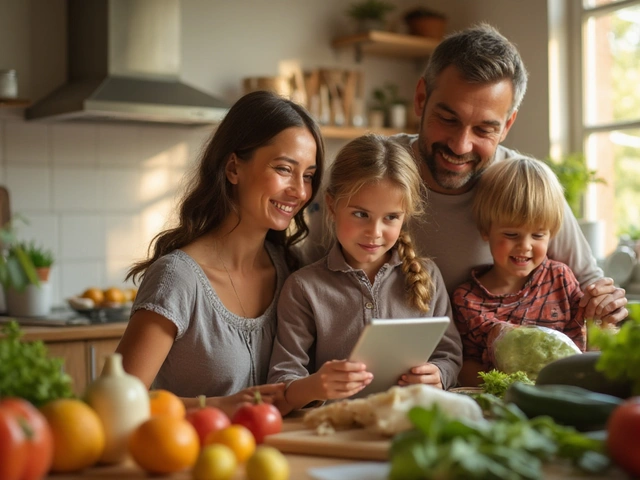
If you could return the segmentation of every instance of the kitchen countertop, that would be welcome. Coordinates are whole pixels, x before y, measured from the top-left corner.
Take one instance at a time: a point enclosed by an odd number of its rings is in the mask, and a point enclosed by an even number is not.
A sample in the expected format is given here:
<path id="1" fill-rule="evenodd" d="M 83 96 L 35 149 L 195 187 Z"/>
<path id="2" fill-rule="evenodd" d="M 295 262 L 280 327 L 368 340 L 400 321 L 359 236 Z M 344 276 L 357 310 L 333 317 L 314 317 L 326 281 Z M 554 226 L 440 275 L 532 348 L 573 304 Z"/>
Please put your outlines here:
<path id="1" fill-rule="evenodd" d="M 29 341 L 41 340 L 47 342 L 67 341 L 78 340 L 98 340 L 104 338 L 118 338 L 122 336 L 127 326 L 127 322 L 114 322 L 112 323 L 81 325 L 70 325 L 63 328 L 56 326 L 29 326 L 21 325 L 21 330 L 23 333 L 23 339 Z M 0 325 L 7 322 L 12 317 L 2 317 L 0 320 Z M 4 336 L 1 332 L 0 336 Z"/>
<path id="2" fill-rule="evenodd" d="M 347 476 L 344 471 L 339 473 L 335 471 L 322 477 L 318 476 L 312 476 L 308 473 L 309 469 L 319 470 L 325 467 L 338 467 L 357 466 L 363 469 L 373 464 L 371 462 L 350 459 L 326 457 L 314 455 L 285 454 L 290 466 L 290 480 L 296 480 L 328 478 L 339 480 L 374 480 L 370 472 L 363 473 L 359 476 Z M 149 475 L 137 467 L 131 460 L 119 465 L 94 467 L 75 474 L 57 474 L 46 477 L 50 480 L 94 480 L 149 479 Z M 629 477 L 617 469 L 611 469 L 601 476 L 590 475 L 586 476 L 576 469 L 563 465 L 551 465 L 544 466 L 544 479 L 549 480 L 583 480 L 587 478 L 593 480 L 628 480 Z M 297 415 L 292 418 L 285 418 L 283 431 L 291 431 L 303 429 L 301 417 Z M 163 479 L 178 480 L 192 480 L 189 470 L 170 475 L 162 476 Z M 246 478 L 243 467 L 239 467 L 233 480 L 245 480 Z"/>

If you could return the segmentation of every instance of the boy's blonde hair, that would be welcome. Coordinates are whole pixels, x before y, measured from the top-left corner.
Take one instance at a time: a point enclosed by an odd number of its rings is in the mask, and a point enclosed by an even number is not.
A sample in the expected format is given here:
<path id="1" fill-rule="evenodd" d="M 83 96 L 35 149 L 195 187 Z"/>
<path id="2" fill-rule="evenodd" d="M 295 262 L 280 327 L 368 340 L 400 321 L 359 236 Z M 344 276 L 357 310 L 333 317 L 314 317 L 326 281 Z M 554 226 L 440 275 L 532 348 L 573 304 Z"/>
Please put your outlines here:
<path id="1" fill-rule="evenodd" d="M 473 214 L 478 228 L 482 234 L 488 234 L 491 224 L 499 224 L 517 227 L 528 225 L 538 228 L 549 229 L 551 237 L 556 235 L 563 221 L 564 205 L 564 196 L 563 189 L 556 176 L 546 164 L 536 159 L 524 156 L 520 156 L 494 163 L 487 168 L 480 178 L 476 190 L 473 207 Z"/>
<path id="2" fill-rule="evenodd" d="M 416 253 L 412 240 L 406 229 L 407 223 L 424 213 L 426 190 L 422 181 L 417 164 L 409 151 L 403 146 L 389 138 L 373 134 L 369 134 L 357 138 L 351 141 L 340 150 L 330 168 L 327 176 L 326 195 L 332 198 L 334 205 L 343 202 L 347 203 L 364 186 L 378 183 L 384 180 L 390 180 L 403 192 L 404 202 L 405 224 L 396 245 L 403 263 L 402 268 L 405 275 L 409 302 L 421 311 L 427 312 L 434 288 L 433 281 Z M 329 209 L 327 209 L 325 219 L 329 231 L 335 235 L 335 226 Z"/>

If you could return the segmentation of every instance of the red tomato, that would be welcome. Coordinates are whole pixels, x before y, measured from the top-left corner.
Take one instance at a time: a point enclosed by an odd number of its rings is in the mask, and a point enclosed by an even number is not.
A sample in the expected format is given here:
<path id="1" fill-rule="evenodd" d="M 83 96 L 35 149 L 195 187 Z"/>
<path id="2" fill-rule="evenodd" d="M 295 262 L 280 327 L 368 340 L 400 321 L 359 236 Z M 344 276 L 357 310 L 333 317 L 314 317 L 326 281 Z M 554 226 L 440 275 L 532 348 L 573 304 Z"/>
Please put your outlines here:
<path id="1" fill-rule="evenodd" d="M 640 475 L 640 397 L 633 397 L 616 408 L 611 415 L 607 424 L 607 430 L 608 434 L 607 445 L 610 455 L 617 464 L 628 473 L 635 477 Z"/>
<path id="2" fill-rule="evenodd" d="M 2 405 L 14 411 L 18 415 L 26 420 L 28 427 L 27 442 L 29 449 L 28 455 L 29 459 L 20 480 L 38 480 L 44 477 L 48 472 L 51 466 L 53 459 L 53 435 L 50 427 L 44 416 L 37 408 L 27 401 L 19 398 L 8 398 L 3 400 Z"/>
<path id="3" fill-rule="evenodd" d="M 5 480 L 18 480 L 20 479 L 28 459 L 28 446 L 26 442 L 26 435 L 25 428 L 12 410 L 3 407 L 3 402 L 0 402 L 0 479 Z"/>
<path id="4" fill-rule="evenodd" d="M 255 402 L 242 404 L 234 414 L 231 420 L 231 424 L 236 424 L 243 425 L 251 431 L 257 444 L 263 443 L 265 435 L 279 433 L 282 429 L 282 417 L 278 409 L 274 405 L 263 403 L 258 392 L 257 392 Z"/>
<path id="5" fill-rule="evenodd" d="M 193 426 L 197 431 L 201 446 L 205 445 L 205 439 L 210 432 L 221 430 L 229 426 L 231 423 L 228 416 L 221 410 L 215 407 L 209 406 L 205 406 L 204 402 L 206 398 L 203 396 L 199 396 L 200 406 L 198 407 L 189 409 L 186 414 L 186 418 Z"/>

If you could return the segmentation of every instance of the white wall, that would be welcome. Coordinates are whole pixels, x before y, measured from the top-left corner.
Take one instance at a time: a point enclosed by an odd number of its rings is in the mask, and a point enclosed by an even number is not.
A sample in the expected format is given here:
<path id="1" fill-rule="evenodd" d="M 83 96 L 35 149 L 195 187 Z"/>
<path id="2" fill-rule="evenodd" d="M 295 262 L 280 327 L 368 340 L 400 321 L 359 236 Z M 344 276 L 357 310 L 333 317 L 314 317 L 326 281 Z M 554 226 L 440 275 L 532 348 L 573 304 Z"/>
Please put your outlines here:
<path id="1" fill-rule="evenodd" d="M 133 125 L 69 124 L 44 124 L 23 121 L 20 110 L 0 109 L 0 182 L 10 189 L 13 212 L 25 215 L 31 223 L 20 230 L 26 239 L 32 238 L 54 250 L 57 261 L 53 271 L 54 295 L 58 304 L 89 286 L 123 285 L 124 273 L 133 260 L 143 257 L 150 239 L 170 217 L 183 174 L 187 171 L 210 132 L 209 128 L 190 129 Z M 332 37 L 349 32 L 351 25 L 343 14 L 348 2 L 341 0 L 182 0 L 182 45 L 183 79 L 188 83 L 232 101 L 240 96 L 242 77 L 277 74 L 280 60 L 298 60 L 304 68 L 340 66 L 355 68 L 353 50 L 334 52 L 329 45 Z M 449 30 L 457 30 L 479 21 L 488 21 L 518 45 L 530 72 L 529 89 L 515 125 L 505 144 L 540 157 L 548 154 L 547 6 L 543 1 L 484 0 L 432 0 L 429 6 L 449 15 Z M 0 0 L 0 68 L 17 68 L 20 96 L 38 100 L 66 79 L 65 0 Z M 368 91 L 388 80 L 399 84 L 401 93 L 409 99 L 423 65 L 412 61 L 366 56 L 358 67 L 365 73 Z M 398 10 L 390 16 L 390 25 L 401 29 L 400 13 L 417 3 L 410 0 L 395 0 Z M 328 141 L 330 157 L 344 142 Z"/>

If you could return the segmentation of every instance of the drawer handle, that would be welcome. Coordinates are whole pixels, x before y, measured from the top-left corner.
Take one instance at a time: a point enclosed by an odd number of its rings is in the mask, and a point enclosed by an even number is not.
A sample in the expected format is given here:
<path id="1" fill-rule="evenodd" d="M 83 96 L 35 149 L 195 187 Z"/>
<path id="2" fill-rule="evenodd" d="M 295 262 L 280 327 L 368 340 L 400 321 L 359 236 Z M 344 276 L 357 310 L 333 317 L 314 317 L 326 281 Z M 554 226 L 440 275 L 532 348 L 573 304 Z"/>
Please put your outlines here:
<path id="1" fill-rule="evenodd" d="M 96 378 L 96 354 L 95 347 L 91 344 L 89 347 L 89 363 L 90 381 L 94 381 Z"/>

